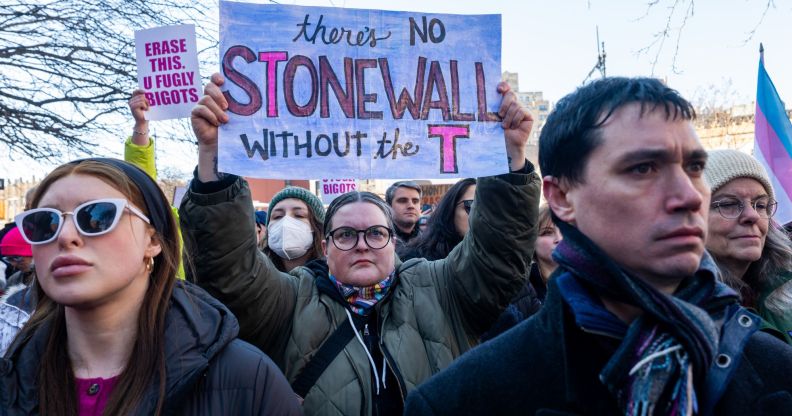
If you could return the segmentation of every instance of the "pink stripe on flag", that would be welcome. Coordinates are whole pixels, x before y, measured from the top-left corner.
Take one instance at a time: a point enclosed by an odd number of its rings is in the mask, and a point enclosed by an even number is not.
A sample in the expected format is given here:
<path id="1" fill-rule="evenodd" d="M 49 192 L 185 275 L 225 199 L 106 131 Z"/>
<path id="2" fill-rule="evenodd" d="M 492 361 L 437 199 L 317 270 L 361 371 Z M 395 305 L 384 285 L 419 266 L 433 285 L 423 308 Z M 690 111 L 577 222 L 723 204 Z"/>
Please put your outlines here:
<path id="1" fill-rule="evenodd" d="M 756 143 L 768 165 L 769 170 L 768 174 L 774 176 L 777 181 L 782 185 L 787 195 L 792 195 L 792 159 L 765 117 L 759 106 L 757 104 L 755 119 L 755 137 Z"/>

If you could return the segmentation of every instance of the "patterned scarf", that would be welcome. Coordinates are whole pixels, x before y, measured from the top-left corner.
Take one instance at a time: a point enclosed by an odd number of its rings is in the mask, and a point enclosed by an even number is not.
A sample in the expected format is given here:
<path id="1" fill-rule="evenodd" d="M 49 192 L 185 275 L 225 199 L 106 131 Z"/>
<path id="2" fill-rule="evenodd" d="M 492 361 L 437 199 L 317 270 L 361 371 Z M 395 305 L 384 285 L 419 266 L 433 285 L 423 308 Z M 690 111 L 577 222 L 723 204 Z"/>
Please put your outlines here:
<path id="1" fill-rule="evenodd" d="M 394 279 L 395 274 L 395 270 L 380 282 L 368 287 L 357 287 L 339 282 L 332 273 L 328 273 L 330 279 L 338 289 L 341 294 L 347 301 L 352 311 L 359 315 L 364 316 L 368 314 L 373 306 L 380 300 L 385 297 Z"/>
<path id="2" fill-rule="evenodd" d="M 697 386 L 702 386 L 717 350 L 721 327 L 728 308 L 738 302 L 738 294 L 716 280 L 717 269 L 709 255 L 705 253 L 700 268 L 693 277 L 684 279 L 673 296 L 664 295 L 640 279 L 629 275 L 618 266 L 591 241 L 574 227 L 561 222 L 559 226 L 564 237 L 552 256 L 564 271 L 558 278 L 565 300 L 572 291 L 572 297 L 589 297 L 590 304 L 596 304 L 599 311 L 581 316 L 572 308 L 577 320 L 600 321 L 598 326 L 623 339 L 620 346 L 600 373 L 600 379 L 614 396 L 623 412 L 628 415 L 676 414 L 689 415 L 698 412 Z M 610 315 L 598 299 L 602 297 L 638 307 L 644 312 L 627 327 L 610 322 L 604 316 Z"/>

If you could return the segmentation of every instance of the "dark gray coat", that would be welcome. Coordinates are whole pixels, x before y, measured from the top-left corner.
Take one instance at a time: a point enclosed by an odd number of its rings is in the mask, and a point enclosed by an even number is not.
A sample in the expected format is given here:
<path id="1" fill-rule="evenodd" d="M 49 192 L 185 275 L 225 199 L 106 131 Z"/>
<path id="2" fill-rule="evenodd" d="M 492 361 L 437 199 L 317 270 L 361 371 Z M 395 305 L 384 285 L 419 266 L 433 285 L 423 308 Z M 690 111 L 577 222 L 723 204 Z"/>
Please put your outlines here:
<path id="1" fill-rule="evenodd" d="M 181 281 L 174 290 L 170 309 L 166 318 L 166 395 L 164 415 L 297 415 L 301 413 L 296 397 L 282 374 L 269 358 L 250 344 L 237 339 L 238 325 L 236 318 L 221 304 L 199 288 Z M 25 345 L 15 345 L 0 364 L 0 415 L 35 415 L 39 413 L 37 383 L 38 360 L 46 340 L 45 328 L 41 327 Z M 136 414 L 151 415 L 158 398 L 157 386 L 152 384 Z"/>
<path id="2" fill-rule="evenodd" d="M 571 312 L 561 298 L 557 285 L 551 278 L 546 303 L 538 314 L 509 331 L 465 354 L 451 366 L 414 390 L 407 399 L 405 414 L 412 415 L 583 415 L 620 414 L 616 401 L 596 377 L 621 341 L 583 332 L 577 327 Z M 715 415 L 789 415 L 792 410 L 792 348 L 769 335 L 758 331 L 749 340 L 739 360 L 738 367 L 714 411 Z"/>

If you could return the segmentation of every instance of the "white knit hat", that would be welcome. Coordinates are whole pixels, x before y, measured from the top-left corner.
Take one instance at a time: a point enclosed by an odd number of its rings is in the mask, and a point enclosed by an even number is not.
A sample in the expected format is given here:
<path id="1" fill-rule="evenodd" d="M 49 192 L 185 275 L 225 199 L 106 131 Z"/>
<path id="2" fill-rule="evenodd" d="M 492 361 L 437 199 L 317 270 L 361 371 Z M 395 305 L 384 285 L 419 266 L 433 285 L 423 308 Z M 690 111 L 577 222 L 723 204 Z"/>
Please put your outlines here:
<path id="1" fill-rule="evenodd" d="M 762 165 L 752 156 L 742 152 L 734 150 L 713 150 L 708 152 L 708 157 L 704 173 L 704 177 L 710 187 L 713 194 L 724 185 L 735 179 L 744 177 L 754 179 L 761 183 L 768 195 L 774 199 L 774 191 L 766 171 Z"/>

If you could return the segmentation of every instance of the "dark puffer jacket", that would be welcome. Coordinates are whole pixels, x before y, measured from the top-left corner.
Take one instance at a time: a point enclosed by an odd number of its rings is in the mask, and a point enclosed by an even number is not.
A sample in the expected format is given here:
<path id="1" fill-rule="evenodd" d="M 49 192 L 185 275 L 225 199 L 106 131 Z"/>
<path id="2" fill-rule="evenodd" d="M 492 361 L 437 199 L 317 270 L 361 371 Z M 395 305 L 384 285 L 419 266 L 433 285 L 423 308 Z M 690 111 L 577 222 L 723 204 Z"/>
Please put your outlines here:
<path id="1" fill-rule="evenodd" d="M 370 326 L 379 337 L 377 345 L 387 363 L 385 369 L 376 359 L 377 371 L 396 377 L 396 383 L 387 384 L 387 393 L 396 389 L 399 402 L 420 383 L 449 365 L 457 357 L 472 347 L 524 284 L 536 232 L 540 178 L 533 172 L 529 174 L 516 173 L 480 179 L 475 200 L 482 201 L 471 213 L 470 232 L 446 259 L 431 262 L 420 258 L 396 264 L 396 276 L 387 296 L 377 303 L 372 314 L 378 317 Z M 180 217 L 186 246 L 193 257 L 198 282 L 225 303 L 240 318 L 241 336 L 271 355 L 293 383 L 320 347 L 340 325 L 349 325 L 347 304 L 318 286 L 329 281 L 326 275 L 308 267 L 298 267 L 287 274 L 279 272 L 266 257 L 257 250 L 250 192 L 245 180 L 229 177 L 216 183 L 213 191 L 198 191 L 199 184 L 195 179 L 180 208 Z M 335 358 L 304 397 L 305 413 L 315 415 L 374 415 L 377 397 L 371 364 L 362 344 L 353 338 Z"/>
<path id="2" fill-rule="evenodd" d="M 236 338 L 238 331 L 238 322 L 224 306 L 198 287 L 181 281 L 175 287 L 166 321 L 165 355 L 167 376 L 164 415 L 297 415 L 301 413 L 296 397 L 282 374 L 269 358 L 253 346 Z M 26 344 L 13 346 L 0 365 L 0 415 L 38 415 L 38 395 L 36 379 L 40 354 L 46 342 L 46 327 L 41 327 Z M 151 415 L 158 398 L 158 385 L 152 384 L 135 415 Z"/>
<path id="3" fill-rule="evenodd" d="M 615 399 L 598 378 L 599 373 L 618 346 L 619 340 L 582 331 L 576 324 L 569 306 L 562 298 L 556 281 L 552 279 L 548 283 L 547 301 L 539 313 L 491 341 L 483 344 L 462 357 L 446 370 L 432 378 L 411 393 L 404 413 L 411 416 L 468 415 L 619 415 Z M 750 337 L 737 363 L 737 367 L 714 411 L 714 415 L 789 415 L 792 410 L 792 348 L 765 333 L 757 332 Z M 736 338 L 730 337 L 720 343 L 732 343 Z"/>

